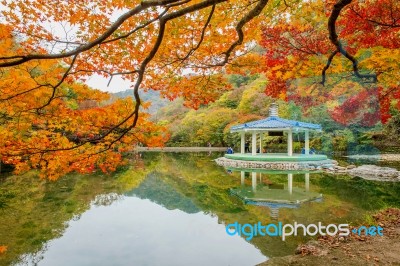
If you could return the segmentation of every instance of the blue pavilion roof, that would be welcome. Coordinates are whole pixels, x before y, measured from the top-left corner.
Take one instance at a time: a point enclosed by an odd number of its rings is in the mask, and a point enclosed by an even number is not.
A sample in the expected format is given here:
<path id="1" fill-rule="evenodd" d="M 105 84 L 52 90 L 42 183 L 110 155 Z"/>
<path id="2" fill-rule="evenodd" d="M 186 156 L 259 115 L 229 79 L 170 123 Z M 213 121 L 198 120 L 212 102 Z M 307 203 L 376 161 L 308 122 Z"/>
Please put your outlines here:
<path id="1" fill-rule="evenodd" d="M 317 124 L 303 122 L 292 120 L 284 119 L 277 116 L 270 116 L 270 117 L 260 120 L 250 122 L 234 126 L 231 127 L 231 131 L 240 131 L 248 129 L 303 129 L 320 130 L 322 129 L 321 125 Z"/>

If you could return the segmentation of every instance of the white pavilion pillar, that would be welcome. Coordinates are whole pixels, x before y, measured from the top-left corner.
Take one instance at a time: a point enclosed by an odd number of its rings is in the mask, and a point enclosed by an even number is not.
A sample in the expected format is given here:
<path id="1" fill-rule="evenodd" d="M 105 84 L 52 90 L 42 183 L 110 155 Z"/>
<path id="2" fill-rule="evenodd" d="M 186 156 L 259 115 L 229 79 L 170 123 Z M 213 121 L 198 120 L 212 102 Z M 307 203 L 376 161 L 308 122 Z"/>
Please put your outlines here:
<path id="1" fill-rule="evenodd" d="M 308 155 L 309 155 L 309 132 L 307 129 L 305 132 L 305 154 Z"/>
<path id="2" fill-rule="evenodd" d="M 254 130 L 252 133 L 252 155 L 256 155 L 257 143 L 256 133 Z"/>
<path id="3" fill-rule="evenodd" d="M 257 183 L 257 174 L 256 172 L 252 172 L 252 187 L 253 191 L 256 191 Z"/>
<path id="4" fill-rule="evenodd" d="M 241 151 L 240 149 L 241 154 L 244 154 L 245 152 L 245 133 L 243 130 L 241 133 Z"/>
<path id="5" fill-rule="evenodd" d="M 260 133 L 260 137 L 259 146 L 260 154 L 262 154 L 263 153 L 262 146 L 263 133 Z"/>
<path id="6" fill-rule="evenodd" d="M 290 129 L 288 132 L 288 141 L 287 139 L 288 145 L 288 156 L 292 156 L 293 154 L 293 139 L 292 132 Z"/>
<path id="7" fill-rule="evenodd" d="M 245 172 L 243 171 L 241 171 L 241 185 L 244 185 L 245 176 Z"/>
<path id="8" fill-rule="evenodd" d="M 307 173 L 305 175 L 305 187 L 307 193 L 309 190 L 309 181 L 310 175 L 311 174 Z"/>
<path id="9" fill-rule="evenodd" d="M 292 194 L 293 186 L 293 174 L 288 174 L 288 188 L 289 194 Z"/>

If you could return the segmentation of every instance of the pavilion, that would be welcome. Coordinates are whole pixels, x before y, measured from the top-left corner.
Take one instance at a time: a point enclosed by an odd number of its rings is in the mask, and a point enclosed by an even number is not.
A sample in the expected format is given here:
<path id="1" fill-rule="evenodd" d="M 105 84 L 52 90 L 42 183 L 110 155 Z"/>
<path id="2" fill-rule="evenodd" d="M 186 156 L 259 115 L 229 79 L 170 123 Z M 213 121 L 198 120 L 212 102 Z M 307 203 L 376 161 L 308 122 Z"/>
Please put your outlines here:
<path id="1" fill-rule="evenodd" d="M 298 121 L 285 119 L 278 117 L 278 107 L 276 103 L 272 103 L 269 109 L 270 113 L 268 118 L 232 126 L 230 132 L 233 133 L 239 132 L 241 136 L 240 154 L 226 154 L 225 157 L 230 159 L 252 161 L 314 161 L 325 160 L 328 158 L 324 155 L 310 154 L 309 135 L 310 131 L 322 132 L 322 127 L 318 124 L 309 123 Z M 262 141 L 264 132 L 270 135 L 276 135 L 283 136 L 285 132 L 287 136 L 287 153 L 263 153 Z M 304 137 L 305 141 L 304 146 L 305 154 L 293 154 L 293 133 L 304 133 Z M 246 133 L 251 135 L 251 153 L 246 153 L 245 146 Z M 259 139 L 259 149 L 257 153 L 257 139 Z"/>

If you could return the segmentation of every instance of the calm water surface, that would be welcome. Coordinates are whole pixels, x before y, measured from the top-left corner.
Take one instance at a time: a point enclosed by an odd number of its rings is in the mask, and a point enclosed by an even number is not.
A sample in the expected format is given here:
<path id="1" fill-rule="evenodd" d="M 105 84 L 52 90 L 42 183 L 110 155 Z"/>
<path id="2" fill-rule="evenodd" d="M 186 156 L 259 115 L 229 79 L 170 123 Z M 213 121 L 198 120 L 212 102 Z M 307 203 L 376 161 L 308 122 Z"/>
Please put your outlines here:
<path id="1" fill-rule="evenodd" d="M 256 237 L 249 241 L 239 236 L 228 236 L 225 231 L 225 225 L 236 222 L 243 223 L 291 223 L 296 222 L 306 224 L 321 222 L 326 223 L 363 223 L 371 211 L 390 206 L 400 207 L 400 184 L 374 182 L 345 176 L 333 176 L 321 173 L 230 171 L 216 165 L 212 160 L 221 154 L 194 153 L 188 154 L 145 153 L 141 157 L 131 161 L 131 165 L 111 175 L 99 175 L 85 176 L 69 175 L 55 182 L 39 180 L 33 172 L 24 176 L 7 178 L 0 182 L 0 245 L 8 245 L 8 251 L 0 257 L 0 265 L 219 265 L 254 265 L 275 256 L 282 256 L 293 253 L 296 246 L 307 239 L 303 237 L 289 237 L 285 242 L 277 237 Z M 249 200 L 255 198 L 264 200 L 262 204 Z"/>

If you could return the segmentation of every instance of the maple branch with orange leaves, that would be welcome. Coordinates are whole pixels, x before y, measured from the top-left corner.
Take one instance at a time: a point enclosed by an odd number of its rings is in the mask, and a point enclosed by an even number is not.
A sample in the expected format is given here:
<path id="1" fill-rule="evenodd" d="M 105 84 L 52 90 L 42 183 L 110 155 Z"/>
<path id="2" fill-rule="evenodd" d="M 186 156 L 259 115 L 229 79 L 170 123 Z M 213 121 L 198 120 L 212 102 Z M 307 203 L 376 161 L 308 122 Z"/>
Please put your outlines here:
<path id="1" fill-rule="evenodd" d="M 71 150 L 80 147 L 86 143 L 101 140 L 113 133 L 118 131 L 118 136 L 111 141 L 104 150 L 109 149 L 137 125 L 141 100 L 139 94 L 139 89 L 144 78 L 147 67 L 158 51 L 162 43 L 167 22 L 172 20 L 203 9 L 211 7 L 211 11 L 207 19 L 198 43 L 182 60 L 186 59 L 193 54 L 194 51 L 200 47 L 204 38 L 205 29 L 210 22 L 212 16 L 216 5 L 228 1 L 226 0 L 207 0 L 191 5 L 170 13 L 167 13 L 171 7 L 176 7 L 191 2 L 186 0 L 181 1 L 171 0 L 165 1 L 146 1 L 122 15 L 103 33 L 92 41 L 81 45 L 70 51 L 56 54 L 36 54 L 18 55 L 6 57 L 0 57 L 0 68 L 10 67 L 20 65 L 33 60 L 38 60 L 59 59 L 73 57 L 72 62 L 61 79 L 53 88 L 53 92 L 46 104 L 37 109 L 41 109 L 48 105 L 55 97 L 56 90 L 70 74 L 81 72 L 97 72 L 94 70 L 86 70 L 82 69 L 73 71 L 75 61 L 78 55 L 95 47 L 124 38 L 127 38 L 136 32 L 157 21 L 158 21 L 158 35 L 150 51 L 141 63 L 138 68 L 130 71 L 114 72 L 107 72 L 107 70 L 96 70 L 103 72 L 108 73 L 111 77 L 117 75 L 136 74 L 133 91 L 135 102 L 134 110 L 111 128 L 99 136 L 93 139 L 85 139 L 80 143 L 69 147 L 50 149 L 46 149 L 24 150 L 21 154 L 32 154 Z M 228 63 L 231 55 L 235 49 L 243 43 L 244 39 L 243 27 L 250 21 L 259 15 L 268 2 L 268 0 L 253 1 L 251 4 L 257 3 L 238 23 L 235 28 L 237 34 L 237 38 L 222 55 L 224 56 L 223 60 L 215 64 L 206 67 L 212 67 L 223 66 Z M 113 39 L 108 39 L 125 21 L 151 7 L 165 7 L 166 9 L 156 17 L 137 27 L 127 33 Z M 120 128 L 132 118 L 134 118 L 130 125 Z"/>

